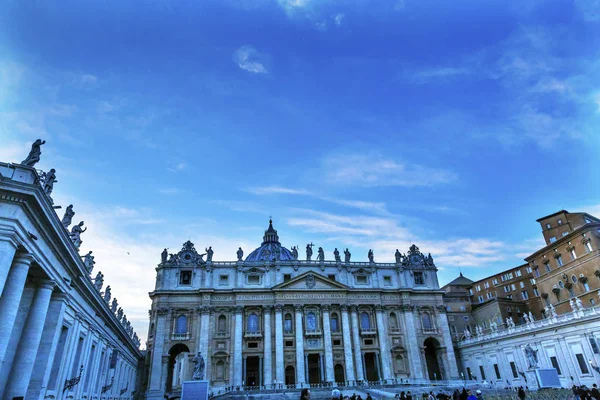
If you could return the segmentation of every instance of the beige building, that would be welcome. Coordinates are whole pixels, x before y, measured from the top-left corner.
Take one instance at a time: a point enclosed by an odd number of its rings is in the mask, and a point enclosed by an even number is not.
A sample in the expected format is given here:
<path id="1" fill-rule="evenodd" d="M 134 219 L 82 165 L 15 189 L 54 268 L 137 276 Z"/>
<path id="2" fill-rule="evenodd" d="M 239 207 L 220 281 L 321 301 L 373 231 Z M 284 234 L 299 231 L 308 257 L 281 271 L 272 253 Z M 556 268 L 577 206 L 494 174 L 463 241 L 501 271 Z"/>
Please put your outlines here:
<path id="1" fill-rule="evenodd" d="M 444 298 L 449 322 L 449 326 L 453 341 L 457 341 L 464 337 L 465 330 L 472 330 L 471 326 L 473 323 L 472 309 L 469 291 L 473 283 L 473 281 L 465 277 L 460 273 L 459 277 L 442 287 L 441 289 L 445 291 Z"/>

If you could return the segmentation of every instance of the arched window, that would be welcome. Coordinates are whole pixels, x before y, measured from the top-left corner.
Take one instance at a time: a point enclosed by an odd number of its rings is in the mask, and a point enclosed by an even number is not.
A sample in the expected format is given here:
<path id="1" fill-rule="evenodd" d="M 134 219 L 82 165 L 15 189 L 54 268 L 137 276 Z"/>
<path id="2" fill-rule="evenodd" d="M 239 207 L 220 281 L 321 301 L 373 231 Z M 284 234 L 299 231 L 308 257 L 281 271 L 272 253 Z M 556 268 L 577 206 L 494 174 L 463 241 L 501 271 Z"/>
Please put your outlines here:
<path id="1" fill-rule="evenodd" d="M 423 328 L 426 330 L 430 330 L 433 328 L 430 314 L 428 313 L 423 313 L 422 318 Z"/>
<path id="2" fill-rule="evenodd" d="M 219 380 L 224 380 L 225 378 L 225 372 L 224 361 L 220 360 L 216 362 L 216 379 Z"/>
<path id="3" fill-rule="evenodd" d="M 186 316 L 182 315 L 181 315 L 177 318 L 176 323 L 176 329 L 175 333 L 178 334 L 186 334 L 187 332 L 187 320 Z"/>
<path id="4" fill-rule="evenodd" d="M 253 313 L 249 315 L 247 322 L 247 331 L 250 332 L 258 332 L 258 316 L 254 313 Z"/>
<path id="5" fill-rule="evenodd" d="M 371 328 L 370 324 L 370 320 L 369 315 L 367 312 L 364 312 L 360 314 L 360 321 L 361 329 L 365 330 L 369 330 Z"/>
<path id="6" fill-rule="evenodd" d="M 218 323 L 217 330 L 219 332 L 225 332 L 226 330 L 226 316 L 224 315 L 220 315 L 218 319 Z"/>
<path id="7" fill-rule="evenodd" d="M 292 318 L 291 314 L 287 313 L 284 318 L 284 330 L 286 333 L 290 333 L 293 332 L 292 322 Z"/>
<path id="8" fill-rule="evenodd" d="M 306 320 L 307 328 L 305 328 L 309 331 L 314 331 L 317 329 L 317 325 L 316 316 L 313 312 L 309 312 L 307 315 Z"/>
<path id="9" fill-rule="evenodd" d="M 332 315 L 331 313 L 331 318 L 330 325 L 331 331 L 335 332 L 339 331 L 339 322 L 337 313 L 333 313 Z"/>
<path id="10" fill-rule="evenodd" d="M 398 320 L 396 314 L 392 312 L 389 317 L 390 328 L 393 329 L 398 329 Z"/>
<path id="11" fill-rule="evenodd" d="M 398 355 L 395 358 L 396 373 L 405 373 L 406 371 L 405 359 L 404 358 L 402 355 Z"/>

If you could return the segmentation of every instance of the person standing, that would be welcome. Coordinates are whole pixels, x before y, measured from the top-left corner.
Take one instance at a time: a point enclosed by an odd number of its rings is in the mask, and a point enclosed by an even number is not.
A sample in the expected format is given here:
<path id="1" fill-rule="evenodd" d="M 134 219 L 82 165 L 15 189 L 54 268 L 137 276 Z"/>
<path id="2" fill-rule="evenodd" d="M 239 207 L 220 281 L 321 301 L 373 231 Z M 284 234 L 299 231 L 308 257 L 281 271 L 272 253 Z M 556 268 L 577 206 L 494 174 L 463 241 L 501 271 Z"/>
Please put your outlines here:
<path id="1" fill-rule="evenodd" d="M 520 400 L 522 400 L 526 399 L 526 394 L 522 386 L 520 386 L 518 390 L 518 396 Z"/>

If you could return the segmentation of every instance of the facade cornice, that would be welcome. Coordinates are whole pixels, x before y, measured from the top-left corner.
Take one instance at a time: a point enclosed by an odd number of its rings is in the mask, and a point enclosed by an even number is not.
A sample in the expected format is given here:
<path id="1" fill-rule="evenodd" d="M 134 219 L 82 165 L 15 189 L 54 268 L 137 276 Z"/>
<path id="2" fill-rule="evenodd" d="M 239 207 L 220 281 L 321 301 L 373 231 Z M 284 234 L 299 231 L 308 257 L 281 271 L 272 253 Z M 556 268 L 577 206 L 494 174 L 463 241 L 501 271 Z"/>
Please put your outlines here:
<path id="1" fill-rule="evenodd" d="M 547 252 L 551 251 L 560 247 L 567 243 L 576 239 L 578 235 L 580 235 L 589 231 L 597 230 L 600 226 L 600 223 L 592 223 L 583 225 L 570 233 L 557 239 L 556 242 L 550 244 L 543 247 L 529 256 L 524 259 L 529 263 L 539 256 Z"/>

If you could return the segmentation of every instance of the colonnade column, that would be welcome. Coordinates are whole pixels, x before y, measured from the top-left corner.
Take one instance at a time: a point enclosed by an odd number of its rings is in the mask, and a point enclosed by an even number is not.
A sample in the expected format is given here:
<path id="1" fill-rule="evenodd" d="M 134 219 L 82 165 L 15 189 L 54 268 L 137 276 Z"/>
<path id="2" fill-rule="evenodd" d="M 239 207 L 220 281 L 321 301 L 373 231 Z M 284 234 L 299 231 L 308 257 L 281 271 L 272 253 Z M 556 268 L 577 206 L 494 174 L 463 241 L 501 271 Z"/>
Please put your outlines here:
<path id="1" fill-rule="evenodd" d="M 17 248 L 17 244 L 8 238 L 2 238 L 0 241 L 0 295 L 2 295 L 3 289 L 7 279 Z"/>
<path id="2" fill-rule="evenodd" d="M 440 324 L 439 329 L 440 327 L 446 350 L 447 359 L 449 366 L 449 375 L 449 379 L 458 379 L 459 377 L 458 368 L 451 337 L 445 306 L 441 305 L 437 307 L 438 311 Z M 444 378 L 448 379 L 448 377 Z"/>
<path id="3" fill-rule="evenodd" d="M 200 322 L 201 330 L 201 335 L 199 339 L 199 350 L 203 356 L 205 363 L 205 373 L 210 362 L 209 357 L 209 347 L 210 327 L 209 320 L 211 309 L 206 306 L 200 308 L 201 316 Z M 206 373 L 205 375 L 205 379 L 210 380 Z"/>
<path id="4" fill-rule="evenodd" d="M 234 348 L 234 386 L 242 386 L 243 376 L 242 365 L 243 339 L 242 341 L 243 333 L 243 306 L 235 306 L 235 325 Z"/>
<path id="5" fill-rule="evenodd" d="M 295 322 L 296 354 L 296 382 L 298 387 L 302 387 L 306 380 L 305 373 L 304 345 L 303 324 L 303 307 L 300 305 L 295 305 Z"/>
<path id="6" fill-rule="evenodd" d="M 275 362 L 276 366 L 276 380 L 278 384 L 285 384 L 285 368 L 284 364 L 283 327 L 283 315 L 282 317 L 283 306 L 278 303 L 275 307 L 275 342 L 276 358 Z"/>
<path id="7" fill-rule="evenodd" d="M 330 309 L 329 305 L 324 305 L 321 307 L 323 318 L 324 348 L 325 358 L 325 382 L 331 383 L 335 381 L 333 362 L 333 355 L 331 334 L 330 325 Z M 322 366 L 322 358 L 321 360 L 321 368 Z"/>
<path id="8" fill-rule="evenodd" d="M 262 381 L 263 385 L 267 385 L 267 387 L 273 383 L 272 372 L 272 345 L 271 322 L 271 313 L 273 308 L 270 304 L 264 307 L 264 350 L 263 377 Z"/>
<path id="9" fill-rule="evenodd" d="M 402 308 L 404 312 L 407 340 L 407 344 L 412 374 L 414 378 L 423 378 L 423 370 L 421 361 L 420 350 L 421 347 L 418 342 L 416 336 L 416 329 L 415 327 L 413 310 L 414 306 L 410 305 L 403 305 Z"/>
<path id="10" fill-rule="evenodd" d="M 376 314 L 377 328 L 378 332 L 380 348 L 381 360 L 383 372 L 383 380 L 394 379 L 391 375 L 390 369 L 391 363 L 391 352 L 390 354 L 388 335 L 386 325 L 384 321 L 383 307 L 379 305 L 375 305 Z"/>
<path id="11" fill-rule="evenodd" d="M 342 327 L 344 349 L 345 369 L 346 380 L 351 382 L 356 380 L 355 376 L 354 371 L 352 352 L 352 346 L 348 313 L 348 307 L 345 305 L 341 305 Z"/>
<path id="12" fill-rule="evenodd" d="M 15 256 L 4 286 L 3 292 L 0 298 L 0 321 L 3 321 L 0 325 L 0 365 L 3 365 L 10 337 L 16 318 L 24 288 L 27 276 L 33 257 L 32 255 L 19 253 Z"/>
<path id="13" fill-rule="evenodd" d="M 31 306 L 26 321 L 17 351 L 18 356 L 15 361 L 12 367 L 11 374 L 5 394 L 6 398 L 25 397 L 33 370 L 35 361 L 40 343 L 44 325 L 46 318 L 52 292 L 55 286 L 55 282 L 50 280 L 43 280 L 38 286 Z"/>
<path id="14" fill-rule="evenodd" d="M 354 357 L 356 369 L 356 380 L 360 381 L 364 380 L 364 375 L 362 357 L 361 349 L 359 328 L 358 321 L 358 314 L 356 306 L 352 306 L 351 310 L 352 328 L 353 349 L 354 353 Z"/>
<path id="15" fill-rule="evenodd" d="M 162 369 L 163 357 L 163 345 L 165 334 L 169 334 L 167 327 L 167 321 L 168 309 L 164 308 L 156 310 L 156 329 L 155 327 L 151 364 L 150 380 L 148 386 L 150 391 L 164 392 L 166 388 L 163 386 L 161 377 L 163 373 Z M 109 366 L 111 356 L 110 352 L 107 352 L 108 364 Z M 108 380 L 108 372 L 106 378 Z M 164 375 L 165 379 L 166 381 L 166 375 Z M 107 384 L 104 383 L 102 386 Z"/>

